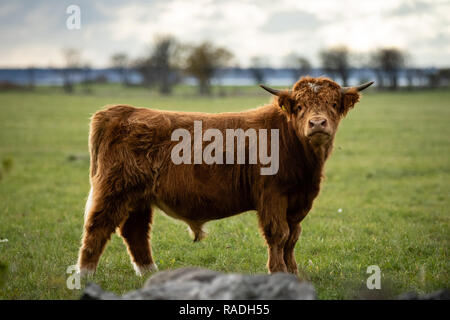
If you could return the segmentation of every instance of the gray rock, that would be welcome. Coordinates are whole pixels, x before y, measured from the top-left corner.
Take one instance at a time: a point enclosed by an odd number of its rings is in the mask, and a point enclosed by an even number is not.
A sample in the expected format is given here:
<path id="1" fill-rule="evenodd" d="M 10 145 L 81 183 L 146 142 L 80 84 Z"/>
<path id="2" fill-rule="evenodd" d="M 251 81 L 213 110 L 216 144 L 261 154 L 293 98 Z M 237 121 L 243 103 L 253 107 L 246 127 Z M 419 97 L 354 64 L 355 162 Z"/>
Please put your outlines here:
<path id="1" fill-rule="evenodd" d="M 118 296 L 112 293 L 103 291 L 99 286 L 93 283 L 87 283 L 81 299 L 96 300 L 114 300 L 119 299 L 142 300 L 264 300 L 316 300 L 316 294 L 313 286 L 310 282 L 300 281 L 295 275 L 284 273 L 278 273 L 270 275 L 259 275 L 227 274 L 200 268 L 183 268 L 173 270 L 158 272 L 148 279 L 143 288 Z M 405 300 L 450 300 L 450 290 L 443 289 L 425 295 L 421 295 L 411 292 L 400 295 L 396 299 Z"/>
<path id="2" fill-rule="evenodd" d="M 117 296 L 112 293 L 108 292 L 102 290 L 101 287 L 94 283 L 87 283 L 87 284 L 82 295 L 80 299 L 83 300 L 116 300 L 121 298 Z"/>
<path id="3" fill-rule="evenodd" d="M 446 289 L 442 289 L 428 294 L 422 295 L 418 295 L 417 293 L 413 292 L 404 293 L 397 298 L 400 300 L 450 300 L 450 290 Z"/>
<path id="4" fill-rule="evenodd" d="M 312 300 L 317 298 L 313 285 L 307 282 L 300 282 L 298 278 L 292 274 L 280 273 L 269 275 L 256 275 L 226 274 L 199 268 L 185 268 L 173 270 L 158 272 L 145 283 L 143 288 L 128 293 L 120 297 L 110 293 L 104 292 L 96 284 L 87 284 L 82 299 L 120 299 L 143 300 L 184 300 L 188 299 L 197 300 L 262 300 L 266 299 L 275 300 Z"/>

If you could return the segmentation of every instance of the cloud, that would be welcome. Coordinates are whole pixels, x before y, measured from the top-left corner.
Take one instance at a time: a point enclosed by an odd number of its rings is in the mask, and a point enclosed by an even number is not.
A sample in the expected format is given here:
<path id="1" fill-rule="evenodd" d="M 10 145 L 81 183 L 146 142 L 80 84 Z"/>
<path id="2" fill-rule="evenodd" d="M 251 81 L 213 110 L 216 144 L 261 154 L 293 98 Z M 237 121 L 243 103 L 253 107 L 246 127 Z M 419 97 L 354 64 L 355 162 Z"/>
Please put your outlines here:
<path id="1" fill-rule="evenodd" d="M 294 32 L 305 31 L 313 29 L 320 27 L 321 23 L 319 19 L 315 15 L 305 12 L 295 10 L 293 11 L 280 11 L 273 13 L 263 26 L 260 31 L 272 33 L 285 32 Z"/>
<path id="2" fill-rule="evenodd" d="M 179 41 L 197 43 L 208 40 L 225 47 L 234 53 L 237 61 L 243 66 L 248 65 L 252 56 L 260 56 L 277 66 L 281 65 L 283 56 L 295 52 L 306 57 L 315 65 L 319 64 L 317 53 L 325 47 L 343 44 L 358 52 L 366 52 L 381 46 L 393 46 L 408 50 L 414 62 L 422 66 L 437 65 L 448 66 L 450 27 L 450 3 L 446 1 L 430 1 L 382 0 L 361 2 L 357 0 L 336 1 L 332 0 L 301 1 L 295 0 L 278 0 L 275 6 L 272 0 L 200 0 L 187 2 L 183 0 L 157 1 L 96 1 L 80 0 L 76 2 L 81 8 L 82 29 L 77 31 L 65 29 L 66 9 L 73 1 L 37 0 L 30 2 L 7 2 L 0 4 L 0 53 L 3 57 L 1 66 L 60 65 L 64 64 L 61 51 L 65 47 L 74 47 L 82 50 L 83 58 L 96 66 L 107 66 L 111 55 L 117 52 L 126 52 L 132 59 L 145 54 L 155 36 L 161 34 L 173 34 Z"/>
<path id="3" fill-rule="evenodd" d="M 432 4 L 431 2 L 419 1 L 408 1 L 410 2 L 405 2 L 401 3 L 398 7 L 396 7 L 388 13 L 391 16 L 405 16 L 413 14 L 421 13 L 422 14 L 427 12 L 432 8 Z"/>

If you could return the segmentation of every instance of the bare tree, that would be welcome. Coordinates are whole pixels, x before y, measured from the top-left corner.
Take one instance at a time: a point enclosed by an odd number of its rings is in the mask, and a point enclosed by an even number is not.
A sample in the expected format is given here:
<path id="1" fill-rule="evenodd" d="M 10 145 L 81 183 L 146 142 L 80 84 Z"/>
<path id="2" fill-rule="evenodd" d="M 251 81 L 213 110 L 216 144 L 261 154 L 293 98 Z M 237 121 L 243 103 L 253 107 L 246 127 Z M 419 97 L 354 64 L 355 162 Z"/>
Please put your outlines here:
<path id="1" fill-rule="evenodd" d="M 111 65 L 116 71 L 119 75 L 120 76 L 121 82 L 124 86 L 128 85 L 128 70 L 129 60 L 127 54 L 123 53 L 117 53 L 111 56 Z"/>
<path id="2" fill-rule="evenodd" d="M 209 42 L 205 42 L 196 46 L 190 46 L 186 47 L 187 53 L 184 64 L 185 66 L 185 71 L 197 79 L 199 87 L 199 93 L 202 95 L 209 95 L 211 92 L 210 81 L 217 69 L 227 66 L 231 60 L 233 55 L 227 49 L 220 47 L 216 47 Z"/>
<path id="3" fill-rule="evenodd" d="M 349 62 L 350 52 L 348 48 L 344 46 L 338 46 L 330 48 L 320 51 L 320 57 L 324 71 L 328 73 L 333 77 L 339 77 L 342 81 L 343 86 L 348 86 L 349 70 L 351 66 Z"/>
<path id="4" fill-rule="evenodd" d="M 417 77 L 418 73 L 416 68 L 412 68 L 410 67 L 405 70 L 405 74 L 407 82 L 408 89 L 411 90 L 414 86 L 414 79 Z"/>
<path id="5" fill-rule="evenodd" d="M 144 80 L 144 84 L 149 86 L 158 85 L 160 93 L 165 94 L 170 94 L 173 86 L 177 79 L 176 73 L 177 63 L 177 55 L 179 50 L 179 46 L 175 39 L 169 35 L 165 35 L 156 37 L 149 56 L 138 60 L 136 64 L 138 72 L 140 72 Z"/>
<path id="6" fill-rule="evenodd" d="M 155 45 L 151 59 L 155 71 L 158 78 L 160 92 L 164 94 L 168 94 L 172 91 L 173 77 L 173 71 L 175 67 L 174 62 L 177 49 L 177 44 L 175 40 L 172 36 L 161 36 L 155 39 Z"/>
<path id="7" fill-rule="evenodd" d="M 93 91 L 92 87 L 92 83 L 91 74 L 92 68 L 90 63 L 86 61 L 87 62 L 84 62 L 81 68 L 82 68 L 82 80 L 83 92 L 87 94 L 91 94 Z"/>
<path id="8" fill-rule="evenodd" d="M 292 53 L 288 55 L 283 59 L 285 60 L 284 65 L 288 68 L 292 70 L 292 76 L 294 81 L 297 81 L 300 77 L 305 76 L 310 74 L 312 70 L 312 67 L 308 59 L 302 56 L 298 55 L 294 53 Z"/>
<path id="9" fill-rule="evenodd" d="M 377 75 L 378 79 L 378 86 L 382 88 L 385 86 L 385 80 L 387 79 L 389 84 L 389 88 L 395 90 L 398 86 L 398 76 L 400 69 L 405 66 L 405 62 L 406 56 L 404 52 L 399 49 L 395 48 L 382 48 L 375 51 L 372 55 L 372 65 Z"/>
<path id="10" fill-rule="evenodd" d="M 250 68 L 249 69 L 250 73 L 256 84 L 261 84 L 265 82 L 264 67 L 268 64 L 264 63 L 263 58 L 259 57 L 252 57 L 251 60 Z"/>
<path id="11" fill-rule="evenodd" d="M 449 87 L 450 83 L 450 68 L 442 68 L 430 73 L 427 75 L 428 81 L 428 87 L 431 88 L 445 87 Z"/>
<path id="12" fill-rule="evenodd" d="M 66 65 L 69 68 L 78 68 L 81 64 L 81 53 L 78 49 L 72 48 L 65 48 L 63 51 L 65 57 Z"/>
<path id="13" fill-rule="evenodd" d="M 63 82 L 63 87 L 65 91 L 69 93 L 73 91 L 73 78 L 72 80 L 73 75 L 78 73 L 81 65 L 81 54 L 79 50 L 74 48 L 63 48 L 63 53 L 66 65 L 62 70 Z"/>
<path id="14" fill-rule="evenodd" d="M 134 61 L 134 67 L 139 74 L 141 75 L 142 79 L 142 83 L 144 86 L 151 87 L 156 84 L 156 77 L 154 72 L 153 71 L 153 67 L 150 55 L 149 57 L 143 57 L 139 58 Z"/>

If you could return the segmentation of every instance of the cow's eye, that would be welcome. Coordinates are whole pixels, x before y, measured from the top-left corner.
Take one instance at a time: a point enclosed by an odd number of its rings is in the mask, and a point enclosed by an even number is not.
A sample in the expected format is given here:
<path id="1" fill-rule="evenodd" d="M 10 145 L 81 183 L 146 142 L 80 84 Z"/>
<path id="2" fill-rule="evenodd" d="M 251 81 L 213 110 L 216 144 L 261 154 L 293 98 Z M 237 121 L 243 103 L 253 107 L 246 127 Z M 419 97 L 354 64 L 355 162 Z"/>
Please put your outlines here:
<path id="1" fill-rule="evenodd" d="M 333 108 L 336 109 L 337 108 L 337 104 L 335 103 L 333 103 Z"/>

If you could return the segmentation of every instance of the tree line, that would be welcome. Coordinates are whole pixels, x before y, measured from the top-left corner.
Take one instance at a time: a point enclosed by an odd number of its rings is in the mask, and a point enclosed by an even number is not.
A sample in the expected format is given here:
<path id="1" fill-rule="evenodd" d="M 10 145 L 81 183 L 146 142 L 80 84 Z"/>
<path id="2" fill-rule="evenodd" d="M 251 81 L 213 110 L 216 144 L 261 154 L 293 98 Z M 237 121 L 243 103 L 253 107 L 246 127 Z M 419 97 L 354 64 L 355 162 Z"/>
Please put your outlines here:
<path id="1" fill-rule="evenodd" d="M 199 44 L 191 44 L 181 43 L 171 35 L 156 36 L 146 55 L 133 60 L 124 52 L 119 52 L 112 55 L 110 61 L 110 65 L 120 77 L 121 83 L 125 86 L 135 85 L 130 80 L 130 71 L 138 72 L 141 77 L 143 86 L 157 89 L 161 94 L 170 95 L 174 86 L 186 76 L 195 77 L 199 95 L 211 95 L 211 82 L 214 77 L 218 78 L 218 70 L 236 65 L 233 53 L 224 47 L 217 46 L 210 42 L 203 42 Z M 348 85 L 351 72 L 356 69 L 371 69 L 375 75 L 378 89 L 386 89 L 395 90 L 399 88 L 399 80 L 400 72 L 404 72 L 404 76 L 407 80 L 407 87 L 411 88 L 417 86 L 428 87 L 449 86 L 450 69 L 440 69 L 433 73 L 426 73 L 423 69 L 410 67 L 408 62 L 409 57 L 406 52 L 397 48 L 380 48 L 367 55 L 354 54 L 347 46 L 337 46 L 320 50 L 319 55 L 322 71 L 328 76 L 338 81 L 344 86 Z M 70 75 L 71 71 L 84 71 L 87 79 L 90 68 L 89 64 L 82 64 L 79 51 L 67 48 L 64 52 L 66 63 L 66 68 L 61 70 L 65 90 L 69 92 L 73 89 Z M 284 58 L 284 66 L 292 72 L 293 82 L 302 76 L 311 74 L 312 66 L 308 58 L 295 54 L 290 54 Z M 262 57 L 253 57 L 248 71 L 256 84 L 265 82 L 265 74 L 264 70 L 270 67 L 269 63 Z M 90 87 L 86 86 L 86 92 Z"/>

